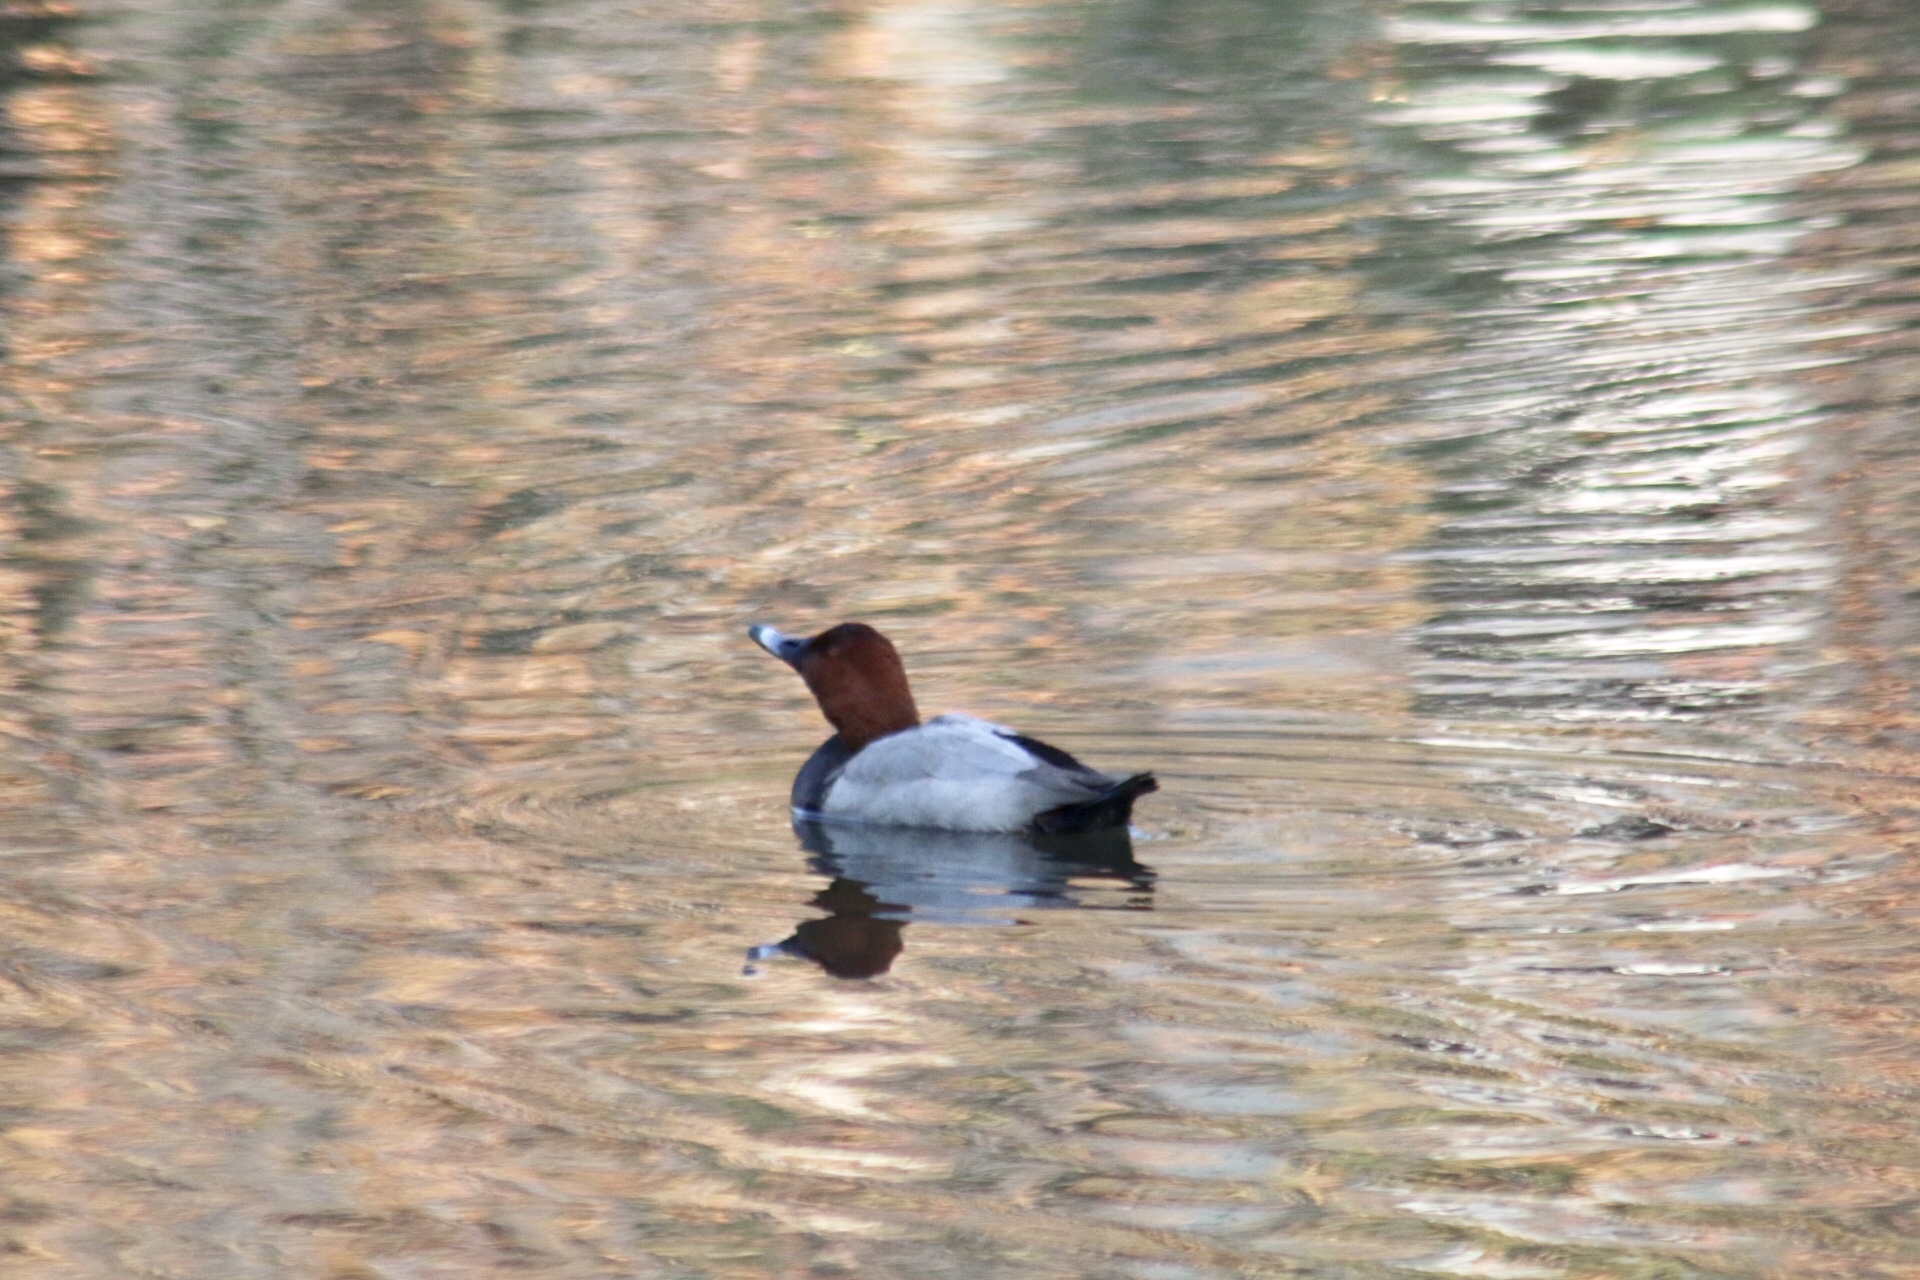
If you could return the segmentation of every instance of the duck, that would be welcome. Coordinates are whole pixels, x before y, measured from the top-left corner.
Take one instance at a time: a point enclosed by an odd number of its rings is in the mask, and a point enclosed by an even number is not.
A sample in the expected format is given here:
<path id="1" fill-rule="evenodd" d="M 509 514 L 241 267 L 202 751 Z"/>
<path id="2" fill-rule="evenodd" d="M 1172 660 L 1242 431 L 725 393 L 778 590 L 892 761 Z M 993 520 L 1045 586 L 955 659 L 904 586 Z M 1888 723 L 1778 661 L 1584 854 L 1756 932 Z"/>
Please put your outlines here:
<path id="1" fill-rule="evenodd" d="M 1116 777 L 1084 765 L 1067 752 L 994 723 L 963 714 L 942 714 L 922 723 L 901 658 L 892 642 L 869 624 L 849 620 L 810 637 L 790 636 L 762 623 L 748 628 L 755 643 L 799 672 L 835 732 L 803 763 L 789 796 L 796 817 L 827 822 L 946 830 L 1057 835 L 1128 827 L 1134 800 L 1159 786 L 1151 771 Z"/>

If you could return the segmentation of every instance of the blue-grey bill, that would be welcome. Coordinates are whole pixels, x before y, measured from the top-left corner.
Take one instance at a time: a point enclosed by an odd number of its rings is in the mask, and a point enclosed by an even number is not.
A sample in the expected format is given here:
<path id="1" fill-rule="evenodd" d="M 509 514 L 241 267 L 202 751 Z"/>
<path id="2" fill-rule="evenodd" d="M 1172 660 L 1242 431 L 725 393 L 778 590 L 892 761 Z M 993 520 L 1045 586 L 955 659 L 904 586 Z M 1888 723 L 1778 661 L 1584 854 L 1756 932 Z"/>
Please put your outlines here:
<path id="1" fill-rule="evenodd" d="M 774 628 L 763 624 L 753 624 L 748 629 L 749 636 L 761 647 L 774 656 L 791 665 L 796 665 L 807 642 L 805 638 L 788 636 Z"/>

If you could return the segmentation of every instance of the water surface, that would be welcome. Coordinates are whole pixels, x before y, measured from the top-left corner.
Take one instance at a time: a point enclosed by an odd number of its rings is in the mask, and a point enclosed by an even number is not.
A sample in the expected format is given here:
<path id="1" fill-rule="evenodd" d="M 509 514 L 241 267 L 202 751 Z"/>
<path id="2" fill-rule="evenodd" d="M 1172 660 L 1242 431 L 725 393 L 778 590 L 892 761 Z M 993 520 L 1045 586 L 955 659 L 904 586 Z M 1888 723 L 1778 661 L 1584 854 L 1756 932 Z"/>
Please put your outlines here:
<path id="1" fill-rule="evenodd" d="M 27 1277 L 1243 1277 L 1890 1277 L 1919 1269 L 1914 952 L 1920 457 L 1910 439 L 1919 374 L 1920 17 L 1909 3 L 927 0 L 676 6 L 645 0 L 159 0 L 121 7 L 23 2 L 1 12 L 0 361 L 0 1246 Z M 883 626 L 906 652 L 923 708 L 990 715 L 1110 767 L 1159 771 L 1130 839 L 1062 849 L 1009 839 L 792 830 L 785 785 L 824 731 L 801 685 L 744 638 L 750 620 L 803 631 L 848 616 Z"/>

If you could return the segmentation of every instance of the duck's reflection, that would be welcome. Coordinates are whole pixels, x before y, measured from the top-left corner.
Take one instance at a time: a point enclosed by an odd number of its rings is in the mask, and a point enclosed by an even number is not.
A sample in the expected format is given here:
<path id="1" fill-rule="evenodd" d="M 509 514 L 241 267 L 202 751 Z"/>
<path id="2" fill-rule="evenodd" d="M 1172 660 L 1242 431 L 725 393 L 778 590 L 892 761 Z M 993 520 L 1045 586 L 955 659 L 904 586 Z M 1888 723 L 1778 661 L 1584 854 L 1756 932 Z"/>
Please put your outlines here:
<path id="1" fill-rule="evenodd" d="M 903 949 L 902 930 L 911 921 L 977 925 L 1013 925 L 1024 911 L 1077 907 L 1136 910 L 1150 909 L 1154 872 L 1134 859 L 1130 836 L 1125 829 L 1061 836 L 846 826 L 796 820 L 793 827 L 810 856 L 809 867 L 831 881 L 810 903 L 831 914 L 801 923 L 784 942 L 749 949 L 748 973 L 755 962 L 784 954 L 810 959 L 838 978 L 869 978 L 886 972 Z"/>

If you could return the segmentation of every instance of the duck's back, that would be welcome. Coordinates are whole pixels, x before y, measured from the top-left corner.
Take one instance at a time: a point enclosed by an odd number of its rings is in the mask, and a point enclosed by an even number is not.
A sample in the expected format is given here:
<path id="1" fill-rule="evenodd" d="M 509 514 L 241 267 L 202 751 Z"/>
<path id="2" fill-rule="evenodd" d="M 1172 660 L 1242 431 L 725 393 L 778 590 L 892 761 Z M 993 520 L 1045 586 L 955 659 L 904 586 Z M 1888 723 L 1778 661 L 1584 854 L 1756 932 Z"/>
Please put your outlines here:
<path id="1" fill-rule="evenodd" d="M 1061 807 L 1089 803 L 1115 785 L 1113 778 L 1078 763 L 1064 753 L 1026 739 L 1002 727 L 964 715 L 945 715 L 870 743 L 849 758 L 825 787 L 817 810 L 828 817 L 892 825 L 983 831 L 1014 831 L 1028 828 L 1037 816 Z"/>

